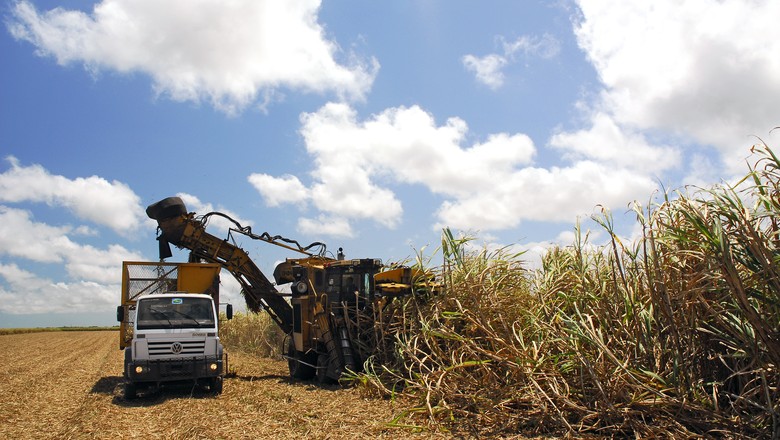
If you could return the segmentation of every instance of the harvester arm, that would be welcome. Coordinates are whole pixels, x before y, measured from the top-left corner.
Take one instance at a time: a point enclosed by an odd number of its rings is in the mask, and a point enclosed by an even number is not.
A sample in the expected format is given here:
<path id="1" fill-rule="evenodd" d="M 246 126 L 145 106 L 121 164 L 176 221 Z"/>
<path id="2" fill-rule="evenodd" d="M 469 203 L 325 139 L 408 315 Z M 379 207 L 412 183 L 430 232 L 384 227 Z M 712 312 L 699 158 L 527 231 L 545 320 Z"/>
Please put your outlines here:
<path id="1" fill-rule="evenodd" d="M 204 222 L 196 218 L 194 213 L 188 213 L 180 197 L 169 197 L 147 207 L 147 215 L 158 222 L 160 233 L 158 238 L 162 250 L 168 242 L 178 247 L 190 249 L 192 257 L 219 264 L 233 275 L 241 285 L 249 309 L 255 312 L 265 309 L 286 334 L 293 330 L 293 317 L 292 308 L 274 286 L 255 264 L 244 250 L 225 240 L 220 239 L 206 232 Z"/>

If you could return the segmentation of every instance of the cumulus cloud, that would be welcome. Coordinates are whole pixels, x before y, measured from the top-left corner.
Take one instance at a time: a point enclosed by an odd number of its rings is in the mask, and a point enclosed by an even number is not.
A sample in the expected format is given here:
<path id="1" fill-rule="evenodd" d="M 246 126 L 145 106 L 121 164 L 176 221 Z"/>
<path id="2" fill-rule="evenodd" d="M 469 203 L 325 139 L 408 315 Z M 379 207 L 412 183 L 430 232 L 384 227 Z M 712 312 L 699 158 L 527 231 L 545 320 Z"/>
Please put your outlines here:
<path id="1" fill-rule="evenodd" d="M 481 57 L 471 54 L 464 55 L 461 60 L 466 70 L 475 74 L 476 80 L 494 90 L 501 88 L 504 84 L 505 78 L 503 69 L 517 61 L 521 55 L 528 57 L 532 56 L 547 59 L 557 56 L 560 50 L 560 43 L 552 36 L 546 34 L 540 37 L 523 36 L 513 41 L 507 41 L 502 37 L 498 37 L 497 41 L 501 49 L 501 53 L 489 54 Z"/>
<path id="2" fill-rule="evenodd" d="M 41 223 L 34 223 L 31 219 L 31 214 L 27 211 L 8 207 L 0 205 L 0 248 L 4 254 L 16 257 L 20 257 L 39 262 L 50 263 L 63 261 L 63 254 L 57 250 L 70 247 L 73 243 L 66 236 L 73 228 L 52 226 Z"/>
<path id="3" fill-rule="evenodd" d="M 303 203 L 310 199 L 310 192 L 296 176 L 289 175 L 285 175 L 281 177 L 274 177 L 270 175 L 262 173 L 257 173 L 249 175 L 248 180 L 264 198 L 268 206 L 274 207 L 284 203 Z"/>
<path id="4" fill-rule="evenodd" d="M 594 160 L 600 163 L 652 173 L 657 173 L 679 166 L 681 159 L 681 153 L 678 148 L 664 145 L 653 145 L 643 134 L 618 125 L 611 116 L 604 113 L 596 113 L 591 116 L 592 127 L 572 132 L 561 132 L 554 134 L 550 140 L 550 145 L 563 152 L 566 157 L 579 159 L 584 158 Z"/>
<path id="5" fill-rule="evenodd" d="M 89 245 L 84 245 L 73 241 L 69 236 L 78 232 L 78 228 L 66 226 L 53 226 L 34 221 L 31 215 L 28 211 L 0 205 L 0 255 L 24 259 L 40 263 L 57 263 L 63 265 L 71 278 L 100 283 L 114 283 L 120 275 L 119 269 L 123 260 L 141 260 L 142 256 L 119 245 L 110 245 L 104 249 L 99 249 Z"/>
<path id="6" fill-rule="evenodd" d="M 495 90 L 503 86 L 505 77 L 502 70 L 506 65 L 508 61 L 505 57 L 496 54 L 492 54 L 482 57 L 478 57 L 472 54 L 468 54 L 462 57 L 462 63 L 467 70 L 474 73 L 477 81 Z"/>
<path id="7" fill-rule="evenodd" d="M 316 219 L 304 218 L 299 219 L 298 226 L 298 230 L 303 233 L 313 235 L 326 235 L 334 237 L 346 238 L 350 238 L 354 236 L 349 223 L 345 218 L 321 216 Z"/>
<path id="8" fill-rule="evenodd" d="M 13 314 L 48 313 L 109 312 L 116 306 L 120 289 L 122 261 L 147 261 L 143 255 L 117 244 L 109 244 L 102 248 L 77 242 L 74 238 L 85 235 L 89 230 L 83 226 L 52 226 L 35 220 L 29 211 L 0 205 L 0 311 Z M 221 277 L 223 299 L 236 305 L 240 311 L 245 305 L 240 293 L 240 285 L 229 275 Z M 200 213 L 210 212 L 214 209 L 210 204 L 201 202 L 197 197 L 186 194 L 179 194 L 188 205 Z M 68 280 L 56 280 L 44 275 L 49 265 L 63 268 Z M 220 217 L 214 217 L 210 227 L 217 231 L 225 231 L 232 225 Z M 228 210 L 219 209 L 235 218 L 241 219 Z M 27 262 L 36 269 L 27 270 Z"/>
<path id="9" fill-rule="evenodd" d="M 56 282 L 46 278 L 42 278 L 31 272 L 25 270 L 14 264 L 0 264 L 0 276 L 5 282 L 6 286 L 0 286 L 0 310 L 7 313 L 17 314 L 38 313 L 68 313 L 91 312 L 108 312 L 116 306 L 120 284 L 104 284 L 84 280 L 72 282 Z"/>
<path id="10" fill-rule="evenodd" d="M 201 201 L 197 196 L 185 193 L 178 193 L 177 196 L 181 198 L 189 212 L 194 212 L 198 215 L 203 215 L 212 212 L 219 212 L 227 215 L 239 223 L 242 227 L 252 226 L 252 222 L 244 219 L 232 211 L 220 206 L 215 207 L 213 204 Z M 225 218 L 220 216 L 211 216 L 208 221 L 208 229 L 211 234 L 215 235 L 226 234 L 230 228 L 234 228 L 237 226 Z"/>
<path id="11" fill-rule="evenodd" d="M 392 186 L 397 184 L 418 185 L 446 199 L 437 211 L 437 228 L 447 226 L 464 229 L 497 230 L 517 226 L 522 220 L 571 221 L 578 215 L 588 215 L 599 202 L 611 206 L 625 205 L 638 194 L 646 194 L 655 188 L 654 180 L 630 168 L 603 163 L 572 156 L 572 165 L 547 169 L 532 166 L 536 151 L 531 139 L 524 134 L 494 133 L 483 140 L 469 143 L 467 123 L 458 118 L 451 118 L 439 125 L 431 115 L 418 106 L 391 108 L 361 121 L 349 105 L 330 103 L 316 112 L 303 115 L 301 133 L 316 167 L 310 174 L 314 182 L 307 188 L 296 178 L 289 176 L 275 177 L 264 174 L 257 180 L 258 190 L 270 206 L 305 201 L 322 214 L 317 220 L 305 219 L 298 224 L 300 230 L 344 236 L 352 235 L 349 220 L 371 219 L 390 229 L 402 221 L 403 207 Z M 285 199 L 285 192 L 294 187 L 301 198 Z"/>
<path id="12" fill-rule="evenodd" d="M 223 304 L 225 303 L 232 304 L 235 312 L 247 313 L 246 302 L 241 292 L 243 288 L 233 275 L 223 269 L 220 275 L 220 303 Z"/>
<path id="13" fill-rule="evenodd" d="M 28 41 L 35 45 L 40 56 L 53 56 L 59 64 L 82 63 L 90 71 L 142 72 L 151 76 L 156 91 L 179 101 L 209 101 L 216 107 L 228 113 L 237 113 L 261 97 L 263 107 L 282 88 L 321 93 L 333 93 L 343 99 L 363 99 L 373 82 L 379 67 L 375 59 L 362 59 L 354 54 L 343 52 L 334 41 L 329 40 L 317 19 L 320 0 L 238 0 L 234 1 L 204 0 L 195 4 L 187 0 L 103 0 L 89 13 L 61 8 L 40 12 L 26 0 L 14 5 L 8 28 L 17 39 Z"/>
<path id="14" fill-rule="evenodd" d="M 77 242 L 76 238 L 95 237 L 99 232 L 90 225 L 53 225 L 36 221 L 30 211 L 0 204 L 0 259 L 13 260 L 13 264 L 0 261 L 0 280 L 5 281 L 0 286 L 0 311 L 11 313 L 78 312 L 107 311 L 116 304 L 121 264 L 123 260 L 143 260 L 142 255 L 117 244 L 109 244 L 102 248 Z M 71 179 L 50 173 L 39 165 L 21 166 L 16 158 L 8 157 L 11 168 L 0 174 L 0 203 L 45 203 L 53 207 L 66 209 L 80 219 L 111 228 L 121 235 L 137 234 L 144 221 L 139 199 L 127 185 L 95 176 Z M 39 268 L 61 267 L 67 275 L 68 281 L 55 281 L 23 268 L 27 262 Z"/>
<path id="15" fill-rule="evenodd" d="M 546 59 L 554 58 L 560 51 L 560 42 L 553 36 L 549 34 L 545 34 L 539 37 L 527 36 L 522 36 L 513 41 L 506 41 L 504 37 L 499 37 L 498 40 L 500 42 L 504 55 L 509 59 L 514 61 L 521 56 L 534 56 Z"/>
<path id="16" fill-rule="evenodd" d="M 530 163 L 536 152 L 532 141 L 526 135 L 501 133 L 489 136 L 485 141 L 466 146 L 467 124 L 459 118 L 451 118 L 439 126 L 432 115 L 418 106 L 390 108 L 359 122 L 355 111 L 347 105 L 330 103 L 314 113 L 304 114 L 302 132 L 308 151 L 314 155 L 318 169 L 312 174 L 323 181 L 345 184 L 340 189 L 348 190 L 354 172 L 373 174 L 386 174 L 404 183 L 422 183 L 437 193 L 458 194 L 493 185 L 495 176 L 512 171 L 516 166 Z"/>
<path id="17" fill-rule="evenodd" d="M 53 175 L 39 165 L 21 166 L 16 158 L 8 157 L 11 168 L 0 174 L 0 202 L 18 203 L 23 202 L 45 203 L 50 206 L 64 207 L 81 219 L 90 221 L 110 228 L 122 235 L 130 235 L 140 227 L 145 220 L 139 197 L 124 183 L 116 181 L 109 181 L 98 176 L 82 177 L 71 179 L 58 175 Z"/>
<path id="18" fill-rule="evenodd" d="M 498 230 L 516 227 L 524 220 L 532 220 L 544 222 L 571 222 L 579 216 L 588 216 L 597 204 L 613 207 L 623 207 L 638 195 L 649 194 L 656 186 L 653 180 L 631 170 L 613 167 L 590 161 L 580 161 L 568 167 L 553 167 L 549 169 L 530 167 L 520 169 L 510 174 L 500 176 L 493 188 L 477 189 L 457 199 L 445 201 L 438 210 L 439 222 L 435 228 L 450 227 L 464 229 Z"/>
<path id="19" fill-rule="evenodd" d="M 738 0 L 707 0 L 604 3 L 596 0 L 578 0 L 582 15 L 574 27 L 578 42 L 595 68 L 604 86 L 598 102 L 593 103 L 594 126 L 600 122 L 596 119 L 605 112 L 622 129 L 654 130 L 674 134 L 691 141 L 717 148 L 731 170 L 743 168 L 747 146 L 753 142 L 748 136 L 764 134 L 777 124 L 776 97 L 780 95 L 780 57 L 780 30 L 776 19 L 780 14 L 780 3 L 769 0 L 742 1 Z M 593 136 L 585 130 L 573 135 L 566 142 L 573 145 L 576 135 Z"/>

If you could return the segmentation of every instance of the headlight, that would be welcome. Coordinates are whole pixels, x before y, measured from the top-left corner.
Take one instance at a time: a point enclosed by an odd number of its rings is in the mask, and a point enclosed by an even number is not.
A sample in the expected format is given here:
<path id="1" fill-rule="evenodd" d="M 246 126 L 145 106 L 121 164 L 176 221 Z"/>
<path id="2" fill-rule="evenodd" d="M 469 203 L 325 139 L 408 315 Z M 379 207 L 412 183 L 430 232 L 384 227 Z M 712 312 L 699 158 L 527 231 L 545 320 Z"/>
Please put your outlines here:
<path id="1" fill-rule="evenodd" d="M 218 367 L 217 363 L 211 363 L 209 366 L 210 370 L 213 371 L 217 371 Z"/>
<path id="2" fill-rule="evenodd" d="M 144 372 L 144 370 L 142 366 L 136 366 L 135 369 L 136 374 L 140 374 Z"/>

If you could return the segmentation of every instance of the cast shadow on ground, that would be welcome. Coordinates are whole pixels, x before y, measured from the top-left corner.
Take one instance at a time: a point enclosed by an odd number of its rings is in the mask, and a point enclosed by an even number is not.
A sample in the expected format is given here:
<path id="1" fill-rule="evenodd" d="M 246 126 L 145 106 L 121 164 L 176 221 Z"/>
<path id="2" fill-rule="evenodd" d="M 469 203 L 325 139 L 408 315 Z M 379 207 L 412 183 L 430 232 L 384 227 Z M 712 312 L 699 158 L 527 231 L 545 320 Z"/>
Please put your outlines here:
<path id="1" fill-rule="evenodd" d="M 114 390 L 123 382 L 123 378 L 120 376 L 108 376 L 104 377 L 101 377 L 93 386 L 90 392 L 94 394 L 101 394 L 110 395 L 114 394 Z"/>
<path id="2" fill-rule="evenodd" d="M 213 392 L 193 384 L 178 383 L 176 384 L 168 384 L 157 390 L 148 390 L 139 392 L 139 396 L 134 399 L 129 400 L 125 398 L 124 391 L 124 378 L 121 376 L 106 376 L 98 379 L 93 386 L 90 392 L 94 394 L 100 394 L 109 396 L 113 396 L 111 401 L 115 405 L 125 407 L 141 407 L 158 405 L 172 399 L 193 398 L 199 399 L 208 398 L 217 398 Z"/>
<path id="3" fill-rule="evenodd" d="M 241 375 L 234 373 L 232 373 L 228 375 L 227 374 L 226 379 L 236 379 L 242 381 L 248 382 L 259 381 L 265 381 L 276 380 L 281 383 L 284 382 L 290 382 L 290 378 L 286 375 L 274 374 L 267 374 L 258 376 L 252 375 Z"/>
<path id="4" fill-rule="evenodd" d="M 344 388 L 337 383 L 333 384 L 321 384 L 313 380 L 306 380 L 292 379 L 289 375 L 273 374 L 268 374 L 259 376 L 251 375 L 245 375 L 231 374 L 225 378 L 229 378 L 247 382 L 260 381 L 269 381 L 273 380 L 278 383 L 296 387 L 304 387 L 309 390 L 316 389 L 330 391 L 334 391 Z"/>

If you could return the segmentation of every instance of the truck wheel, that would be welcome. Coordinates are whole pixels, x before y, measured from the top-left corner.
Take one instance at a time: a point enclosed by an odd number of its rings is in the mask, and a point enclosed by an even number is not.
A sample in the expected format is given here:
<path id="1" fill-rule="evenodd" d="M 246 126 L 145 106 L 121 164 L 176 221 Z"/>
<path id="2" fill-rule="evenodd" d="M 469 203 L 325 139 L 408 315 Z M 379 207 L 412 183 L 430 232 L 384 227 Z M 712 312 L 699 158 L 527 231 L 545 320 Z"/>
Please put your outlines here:
<path id="1" fill-rule="evenodd" d="M 223 389 L 223 377 L 219 376 L 218 377 L 212 378 L 209 387 L 210 387 L 210 391 L 218 395 L 222 393 Z"/>
<path id="2" fill-rule="evenodd" d="M 126 382 L 124 388 L 125 399 L 128 400 L 132 400 L 136 398 L 137 396 L 137 388 L 135 383 L 130 382 Z"/>
<path id="3" fill-rule="evenodd" d="M 318 383 L 323 384 L 330 384 L 334 383 L 334 380 L 328 376 L 328 372 L 329 356 L 326 354 L 319 354 L 317 358 L 317 362 L 316 379 Z"/>
<path id="4" fill-rule="evenodd" d="M 307 355 L 295 349 L 294 341 L 290 338 L 289 340 L 287 353 L 290 376 L 295 379 L 308 380 L 314 377 L 315 373 L 315 369 L 312 365 L 316 360 L 316 353 L 312 352 L 311 354 Z"/>

